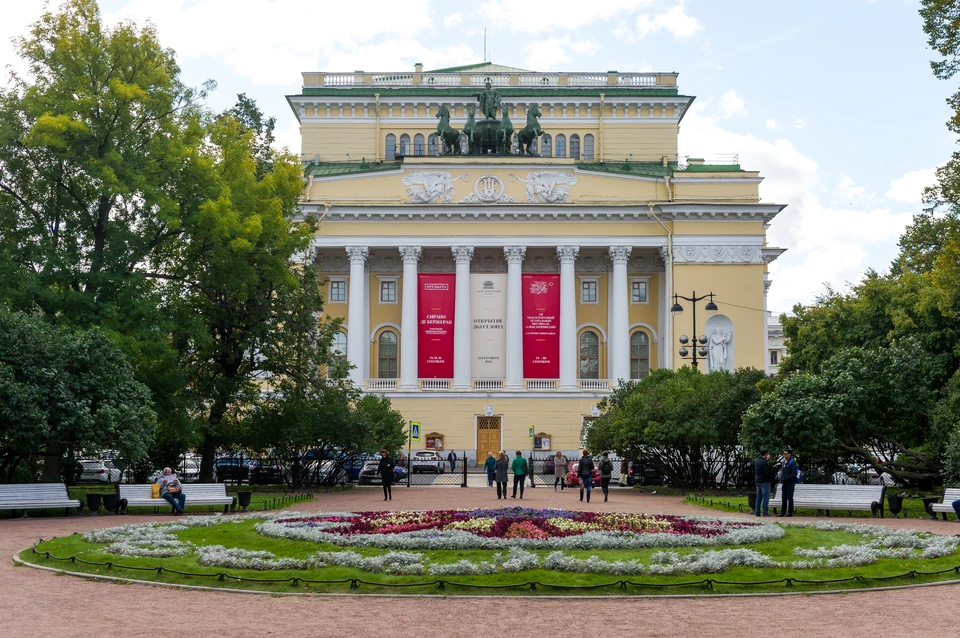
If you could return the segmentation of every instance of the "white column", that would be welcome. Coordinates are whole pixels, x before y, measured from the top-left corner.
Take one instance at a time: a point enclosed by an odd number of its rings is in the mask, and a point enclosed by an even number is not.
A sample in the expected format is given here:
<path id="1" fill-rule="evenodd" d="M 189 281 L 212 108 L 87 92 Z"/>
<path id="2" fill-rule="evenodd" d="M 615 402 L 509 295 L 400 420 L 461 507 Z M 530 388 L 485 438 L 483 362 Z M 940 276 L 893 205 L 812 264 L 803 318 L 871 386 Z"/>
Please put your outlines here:
<path id="1" fill-rule="evenodd" d="M 402 257 L 403 269 L 401 331 L 400 368 L 401 376 L 401 389 L 418 389 L 418 261 L 421 255 L 421 248 L 417 246 L 400 246 L 399 249 Z"/>
<path id="2" fill-rule="evenodd" d="M 519 390 L 523 388 L 522 316 L 522 264 L 525 253 L 525 246 L 509 246 L 504 248 L 504 252 L 508 265 L 506 321 L 506 390 Z"/>
<path id="3" fill-rule="evenodd" d="M 577 369 L 578 347 L 576 335 L 577 330 L 576 303 L 575 263 L 579 248 L 575 246 L 557 246 L 557 253 L 560 264 L 561 305 L 560 310 L 560 390 L 574 390 L 578 388 L 577 381 Z"/>
<path id="4" fill-rule="evenodd" d="M 607 289 L 607 338 L 605 344 L 607 354 L 606 359 L 607 365 L 604 373 L 606 379 L 615 379 L 612 351 L 612 344 L 609 334 L 611 327 L 615 322 L 614 316 L 612 272 L 608 271 L 606 274 Z"/>
<path id="5" fill-rule="evenodd" d="M 350 371 L 350 379 L 357 387 L 363 387 L 365 382 L 364 376 L 366 368 L 364 361 L 369 355 L 367 335 L 368 327 L 363 325 L 366 305 L 364 297 L 366 272 L 365 265 L 369 252 L 368 248 L 364 246 L 347 246 L 346 250 L 350 263 L 348 311 L 347 358 L 352 367 Z"/>
<path id="6" fill-rule="evenodd" d="M 660 251 L 661 257 L 664 262 L 665 268 L 665 303 L 662 309 L 663 323 L 663 330 L 661 334 L 661 342 L 659 346 L 663 353 L 664 368 L 668 369 L 673 369 L 673 354 L 675 346 L 673 335 L 673 330 L 674 318 L 670 310 L 673 303 L 673 271 L 670 252 L 667 246 L 661 246 Z"/>
<path id="7" fill-rule="evenodd" d="M 767 371 L 770 365 L 769 358 L 769 324 L 768 301 L 768 292 L 772 282 L 769 278 L 769 273 L 764 273 L 763 289 L 764 297 L 763 330 L 762 328 L 763 340 L 763 347 L 761 351 L 763 354 L 763 365 L 762 370 Z"/>
<path id="8" fill-rule="evenodd" d="M 611 381 L 615 384 L 620 380 L 629 380 L 630 376 L 629 365 L 629 342 L 628 335 L 629 323 L 628 308 L 627 263 L 633 247 L 627 246 L 610 246 L 609 252 L 613 266 L 613 271 L 611 279 L 611 290 L 613 309 L 612 316 L 613 322 L 608 327 L 608 354 L 611 358 L 613 363 L 612 367 L 613 375 Z"/>
<path id="9" fill-rule="evenodd" d="M 455 315 L 454 336 L 454 388 L 467 389 L 471 388 L 471 332 L 470 283 L 470 264 L 473 254 L 473 247 L 465 246 L 453 246 L 452 250 L 456 263 Z"/>

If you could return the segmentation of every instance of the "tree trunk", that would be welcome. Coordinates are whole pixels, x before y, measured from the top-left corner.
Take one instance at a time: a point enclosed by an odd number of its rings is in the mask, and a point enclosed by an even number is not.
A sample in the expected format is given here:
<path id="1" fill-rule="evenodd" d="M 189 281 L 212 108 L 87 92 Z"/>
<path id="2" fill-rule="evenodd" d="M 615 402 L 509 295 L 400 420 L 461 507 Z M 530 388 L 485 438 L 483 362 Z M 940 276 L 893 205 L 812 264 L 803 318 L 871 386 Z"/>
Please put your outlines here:
<path id="1" fill-rule="evenodd" d="M 63 482 L 62 469 L 63 471 L 63 456 L 64 450 L 63 446 L 57 445 L 49 445 L 46 451 L 40 481 L 46 483 L 58 483 Z"/>
<path id="2" fill-rule="evenodd" d="M 208 420 L 208 425 L 201 450 L 201 460 L 198 480 L 202 483 L 212 483 L 214 479 L 213 473 L 218 440 L 217 431 L 227 408 L 227 397 L 221 393 L 217 398 L 212 406 Z"/>

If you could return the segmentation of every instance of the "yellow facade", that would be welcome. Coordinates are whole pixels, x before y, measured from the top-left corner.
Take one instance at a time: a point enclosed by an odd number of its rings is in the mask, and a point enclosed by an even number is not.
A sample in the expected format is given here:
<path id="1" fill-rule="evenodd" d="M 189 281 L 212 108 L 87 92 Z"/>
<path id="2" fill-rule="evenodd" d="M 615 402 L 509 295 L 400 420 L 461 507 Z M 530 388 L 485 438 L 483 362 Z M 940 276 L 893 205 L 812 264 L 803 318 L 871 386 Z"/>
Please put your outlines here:
<path id="1" fill-rule="evenodd" d="M 679 125 L 693 98 L 679 93 L 675 73 L 539 73 L 489 64 L 458 69 L 407 73 L 305 73 L 302 93 L 287 98 L 300 121 L 306 181 L 301 207 L 303 214 L 321 219 L 314 245 L 316 264 L 328 278 L 323 290 L 326 316 L 342 319 L 353 381 L 366 391 L 386 393 L 407 419 L 421 422 L 421 433 L 442 432 L 446 447 L 477 453 L 477 417 L 499 417 L 501 449 L 530 451 L 529 427 L 552 437 L 552 450 L 573 451 L 579 446 L 582 425 L 620 380 L 641 377 L 649 370 L 690 364 L 680 354 L 679 336 L 704 336 L 721 345 L 711 349 L 701 369 L 766 368 L 766 320 L 767 265 L 783 251 L 766 245 L 766 229 L 783 207 L 759 201 L 760 174 L 740 168 L 735 159 L 681 158 L 676 154 Z M 449 273 L 466 286 L 470 275 L 489 275 L 491 289 L 506 286 L 504 324 L 508 344 L 491 353 L 475 353 L 468 341 L 477 302 L 457 297 L 467 310 L 454 317 L 454 373 L 449 379 L 419 378 L 417 300 L 403 292 L 417 290 L 421 273 Z M 434 155 L 429 140 L 437 131 L 437 112 L 442 105 L 451 110 L 451 126 L 459 130 L 487 80 L 501 93 L 516 132 L 525 126 L 527 110 L 536 104 L 542 113 L 538 124 L 551 139 L 551 155 Z M 559 379 L 528 379 L 518 375 L 524 353 L 517 340 L 522 293 L 510 297 L 523 274 L 556 274 L 560 280 Z M 685 311 L 675 318 L 669 311 L 675 296 L 688 297 L 712 293 L 720 312 L 710 317 L 699 303 L 694 326 L 692 304 L 680 299 Z M 473 377 L 471 363 L 478 354 L 506 360 L 503 378 Z M 381 338 L 397 340 L 389 358 L 380 353 Z M 557 157 L 559 136 L 565 138 L 565 157 Z M 572 156 L 574 135 L 579 139 L 579 157 Z M 332 299 L 334 281 L 340 298 Z"/>

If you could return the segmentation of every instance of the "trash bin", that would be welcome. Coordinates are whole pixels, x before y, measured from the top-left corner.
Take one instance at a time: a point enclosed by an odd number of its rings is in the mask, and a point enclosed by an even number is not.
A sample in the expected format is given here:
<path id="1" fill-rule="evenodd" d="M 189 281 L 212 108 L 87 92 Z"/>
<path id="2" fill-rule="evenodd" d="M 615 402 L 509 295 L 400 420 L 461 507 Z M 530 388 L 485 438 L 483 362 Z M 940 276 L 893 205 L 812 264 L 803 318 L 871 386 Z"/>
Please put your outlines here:
<path id="1" fill-rule="evenodd" d="M 118 514 L 118 494 L 106 494 L 102 496 L 102 501 L 104 509 L 109 513 Z"/>
<path id="2" fill-rule="evenodd" d="M 238 501 L 238 505 L 242 508 L 242 511 L 246 511 L 251 501 L 252 495 L 252 491 L 238 491 L 237 494 Z"/>
<path id="3" fill-rule="evenodd" d="M 902 509 L 903 499 L 903 495 L 891 495 L 893 494 L 887 496 L 889 510 L 893 517 L 894 518 L 898 518 L 898 514 Z"/>
<path id="4" fill-rule="evenodd" d="M 86 496 L 87 506 L 91 513 L 98 513 L 101 506 L 101 494 L 89 493 Z"/>
<path id="5" fill-rule="evenodd" d="M 937 519 L 936 513 L 932 511 L 931 505 L 939 503 L 939 497 L 927 497 L 922 499 L 925 512 L 930 515 L 933 520 Z"/>
<path id="6" fill-rule="evenodd" d="M 752 512 L 756 513 L 757 509 L 757 492 L 752 492 L 747 494 L 748 500 L 748 504 L 751 511 Z"/>

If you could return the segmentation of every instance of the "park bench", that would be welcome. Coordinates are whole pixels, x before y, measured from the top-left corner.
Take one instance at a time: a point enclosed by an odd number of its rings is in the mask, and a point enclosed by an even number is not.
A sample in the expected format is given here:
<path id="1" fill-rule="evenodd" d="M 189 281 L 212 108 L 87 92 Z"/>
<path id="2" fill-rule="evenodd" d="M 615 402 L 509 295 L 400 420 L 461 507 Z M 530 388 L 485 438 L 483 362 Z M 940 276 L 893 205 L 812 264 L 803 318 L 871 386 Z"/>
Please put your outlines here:
<path id="1" fill-rule="evenodd" d="M 952 506 L 953 501 L 960 499 L 960 489 L 956 488 L 945 488 L 944 495 L 941 503 L 931 503 L 929 513 L 935 518 L 938 512 L 942 514 L 943 520 L 947 520 L 947 513 L 954 513 L 954 510 Z"/>
<path id="2" fill-rule="evenodd" d="M 795 486 L 794 503 L 795 509 L 816 509 L 818 515 L 823 511 L 829 516 L 831 510 L 847 510 L 849 514 L 854 510 L 879 511 L 880 517 L 884 515 L 883 502 L 885 487 L 881 485 L 833 485 L 799 484 Z M 769 504 L 775 511 L 782 507 L 782 486 L 778 486 L 776 496 L 771 496 Z"/>
<path id="3" fill-rule="evenodd" d="M 185 506 L 205 505 L 209 506 L 223 505 L 226 513 L 231 506 L 235 508 L 236 498 L 226 494 L 226 484 L 181 484 L 182 490 L 185 497 Z M 121 503 L 125 498 L 127 507 L 140 506 L 153 506 L 157 512 L 160 507 L 169 506 L 169 502 L 163 498 L 152 498 L 152 484 L 119 484 L 118 493 Z"/>
<path id="4" fill-rule="evenodd" d="M 65 483 L 37 483 L 35 484 L 0 484 L 0 510 L 12 510 L 12 515 L 16 516 L 17 511 L 22 510 L 25 517 L 27 509 L 40 509 L 43 513 L 48 508 L 64 508 L 66 516 L 70 509 L 76 508 L 78 515 L 82 506 L 81 501 L 70 498 Z"/>

